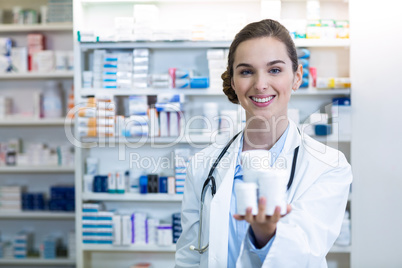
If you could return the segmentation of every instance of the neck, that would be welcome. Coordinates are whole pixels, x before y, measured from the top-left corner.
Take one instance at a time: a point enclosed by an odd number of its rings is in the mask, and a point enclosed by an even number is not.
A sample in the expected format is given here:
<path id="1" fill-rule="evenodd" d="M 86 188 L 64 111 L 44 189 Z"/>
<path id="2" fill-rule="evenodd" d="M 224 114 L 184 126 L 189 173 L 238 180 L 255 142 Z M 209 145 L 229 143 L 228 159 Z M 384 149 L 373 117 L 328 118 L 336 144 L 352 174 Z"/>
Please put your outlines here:
<path id="1" fill-rule="evenodd" d="M 252 119 L 247 118 L 246 126 L 244 132 L 243 147 L 243 151 L 251 150 L 256 149 L 261 149 L 270 150 L 283 134 L 285 131 L 289 123 L 287 116 L 283 116 L 278 120 L 271 118 L 269 120 L 252 118 Z"/>

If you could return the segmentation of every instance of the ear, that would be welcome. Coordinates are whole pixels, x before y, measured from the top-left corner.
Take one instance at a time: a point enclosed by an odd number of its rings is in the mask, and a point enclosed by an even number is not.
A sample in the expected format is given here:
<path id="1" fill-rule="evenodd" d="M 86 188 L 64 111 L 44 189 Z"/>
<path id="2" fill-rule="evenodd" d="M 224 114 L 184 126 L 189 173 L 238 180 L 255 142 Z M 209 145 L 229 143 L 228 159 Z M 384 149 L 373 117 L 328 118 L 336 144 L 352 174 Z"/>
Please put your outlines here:
<path id="1" fill-rule="evenodd" d="M 295 74 L 294 81 L 292 86 L 292 90 L 295 91 L 299 88 L 302 82 L 303 74 L 303 67 L 300 63 Z"/>

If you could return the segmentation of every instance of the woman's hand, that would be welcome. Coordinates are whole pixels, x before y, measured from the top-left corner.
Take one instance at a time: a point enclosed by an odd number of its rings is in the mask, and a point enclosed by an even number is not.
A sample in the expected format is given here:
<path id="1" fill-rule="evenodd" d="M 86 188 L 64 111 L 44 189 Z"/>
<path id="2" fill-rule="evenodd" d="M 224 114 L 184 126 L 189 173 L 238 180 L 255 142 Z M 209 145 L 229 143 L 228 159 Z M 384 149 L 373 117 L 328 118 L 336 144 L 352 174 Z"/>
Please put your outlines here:
<path id="1" fill-rule="evenodd" d="M 256 247 L 261 248 L 265 246 L 271 238 L 275 235 L 277 224 L 281 217 L 285 216 L 291 212 L 291 207 L 288 203 L 287 208 L 287 214 L 280 216 L 280 208 L 278 205 L 275 209 L 275 213 L 271 216 L 267 216 L 265 213 L 266 205 L 266 200 L 263 196 L 259 200 L 258 210 L 258 214 L 254 216 L 251 212 L 252 212 L 252 208 L 250 207 L 247 208 L 245 217 L 237 214 L 233 215 L 236 220 L 246 220 L 250 225 L 254 233 L 256 240 Z"/>

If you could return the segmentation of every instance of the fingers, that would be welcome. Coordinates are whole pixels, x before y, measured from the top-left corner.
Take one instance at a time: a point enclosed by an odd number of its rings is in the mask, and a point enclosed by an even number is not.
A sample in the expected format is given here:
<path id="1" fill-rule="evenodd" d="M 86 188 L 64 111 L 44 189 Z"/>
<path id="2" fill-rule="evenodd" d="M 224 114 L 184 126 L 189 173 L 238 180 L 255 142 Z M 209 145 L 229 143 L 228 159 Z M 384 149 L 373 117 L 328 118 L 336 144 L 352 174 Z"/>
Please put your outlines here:
<path id="1" fill-rule="evenodd" d="M 264 223 L 266 220 L 266 199 L 265 197 L 261 197 L 259 201 L 258 208 L 258 213 L 256 217 L 256 222 L 260 223 Z"/>
<path id="2" fill-rule="evenodd" d="M 246 215 L 242 215 L 236 214 L 232 216 L 237 220 L 245 220 L 249 223 L 253 223 L 255 222 L 260 223 L 264 223 L 268 221 L 273 222 L 275 223 L 279 221 L 281 217 L 283 217 L 287 215 L 292 211 L 292 207 L 288 203 L 287 207 L 287 211 L 285 215 L 281 215 L 281 208 L 278 206 L 276 206 L 274 213 L 272 216 L 268 216 L 265 214 L 266 208 L 266 199 L 262 196 L 259 201 L 258 209 L 258 213 L 255 217 L 252 213 L 252 208 L 248 207 L 246 211 Z"/>
<path id="3" fill-rule="evenodd" d="M 287 207 L 287 213 L 285 214 L 289 214 L 292 210 L 292 208 L 290 204 L 288 204 Z"/>
<path id="4" fill-rule="evenodd" d="M 254 217 L 252 213 L 252 208 L 250 207 L 249 206 L 246 210 L 245 220 L 250 223 L 253 223 L 254 221 Z"/>
<path id="5" fill-rule="evenodd" d="M 270 220 L 275 223 L 276 223 L 280 220 L 281 216 L 280 211 L 281 213 L 281 209 L 280 206 L 276 206 L 274 212 L 275 213 L 271 216 Z"/>
<path id="6" fill-rule="evenodd" d="M 237 220 L 240 221 L 245 219 L 245 216 L 239 215 L 240 214 L 236 214 L 232 216 Z"/>

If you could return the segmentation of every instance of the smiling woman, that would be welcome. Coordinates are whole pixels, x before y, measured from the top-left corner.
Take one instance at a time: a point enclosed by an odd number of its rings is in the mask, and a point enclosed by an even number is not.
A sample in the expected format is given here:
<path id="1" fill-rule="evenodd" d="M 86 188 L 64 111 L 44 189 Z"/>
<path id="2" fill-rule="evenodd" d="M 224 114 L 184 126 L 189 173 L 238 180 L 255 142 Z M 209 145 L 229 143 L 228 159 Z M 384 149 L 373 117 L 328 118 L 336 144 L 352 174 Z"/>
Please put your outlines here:
<path id="1" fill-rule="evenodd" d="M 243 131 L 229 142 L 224 150 L 214 144 L 200 152 L 193 158 L 188 167 L 182 206 L 182 234 L 177 244 L 176 259 L 176 267 L 317 267 L 322 268 L 327 267 L 325 257 L 338 235 L 341 226 L 352 179 L 351 167 L 342 153 L 328 147 L 318 152 L 315 148 L 325 146 L 305 135 L 301 136 L 295 123 L 288 119 L 287 112 L 291 92 L 298 89 L 302 81 L 303 69 L 298 63 L 295 46 L 287 30 L 278 22 L 271 20 L 265 20 L 247 25 L 237 34 L 229 50 L 227 71 L 222 75 L 223 83 L 223 91 L 231 102 L 242 105 L 246 112 L 246 125 Z M 242 162 L 241 154 L 246 151 L 249 153 L 269 155 L 270 166 L 260 170 L 259 176 L 250 177 L 250 170 Z M 197 161 L 206 162 L 221 157 L 226 166 L 215 164 L 211 170 L 197 166 Z M 251 204 L 255 201 L 255 206 L 247 208 L 241 216 L 237 214 L 237 204 L 243 205 L 242 201 Z M 278 196 L 285 196 L 285 200 L 280 201 L 283 206 L 266 202 Z M 251 190 L 248 194 L 235 191 L 242 188 Z M 266 214 L 268 206 L 275 208 L 274 213 Z M 258 212 L 255 190 L 259 187 Z M 277 168 L 277 162 L 284 162 L 283 168 Z M 288 187 L 278 189 L 273 186 L 281 184 Z M 257 187 L 245 187 L 255 182 Z"/>

